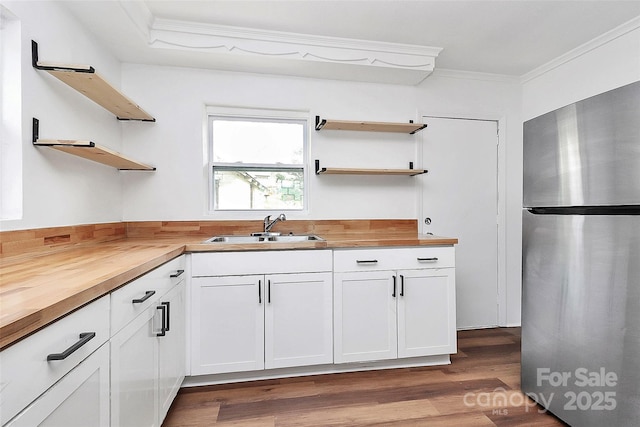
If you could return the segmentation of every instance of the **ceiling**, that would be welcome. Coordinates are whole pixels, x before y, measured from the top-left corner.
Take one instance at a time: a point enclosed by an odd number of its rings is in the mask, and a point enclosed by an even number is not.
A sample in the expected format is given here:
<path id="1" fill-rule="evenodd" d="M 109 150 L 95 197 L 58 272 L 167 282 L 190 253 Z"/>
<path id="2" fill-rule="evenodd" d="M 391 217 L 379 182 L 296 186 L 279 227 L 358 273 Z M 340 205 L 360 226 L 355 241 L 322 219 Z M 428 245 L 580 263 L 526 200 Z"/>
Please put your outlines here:
<path id="1" fill-rule="evenodd" d="M 200 52 L 199 61 L 189 62 L 192 55 L 187 51 L 173 52 L 149 47 L 149 34 L 140 23 L 151 25 L 158 20 L 184 21 L 188 24 L 211 24 L 289 33 L 443 48 L 436 60 L 435 69 L 443 69 L 487 73 L 520 77 L 595 38 L 640 16 L 640 0 L 628 1 L 561 1 L 456 1 L 397 0 L 391 1 L 356 0 L 346 1 L 314 0 L 140 0 L 113 1 L 64 1 L 68 8 L 122 61 L 179 65 L 205 66 L 209 68 L 230 69 L 230 63 L 206 61 Z"/>

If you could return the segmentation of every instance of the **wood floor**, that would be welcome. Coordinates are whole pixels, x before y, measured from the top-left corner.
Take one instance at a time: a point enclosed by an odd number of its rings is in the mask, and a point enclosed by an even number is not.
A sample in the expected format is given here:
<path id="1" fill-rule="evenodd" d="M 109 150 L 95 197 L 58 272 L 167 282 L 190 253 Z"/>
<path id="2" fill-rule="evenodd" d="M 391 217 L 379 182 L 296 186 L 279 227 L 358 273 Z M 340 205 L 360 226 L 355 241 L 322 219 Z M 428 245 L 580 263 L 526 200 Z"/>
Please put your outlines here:
<path id="1" fill-rule="evenodd" d="M 452 357 L 452 364 L 439 367 L 400 369 L 313 376 L 182 389 L 173 404 L 163 426 L 249 426 L 253 427 L 272 426 L 427 426 L 431 427 L 450 426 L 462 427 L 467 426 L 562 426 L 566 425 L 550 414 L 542 413 L 541 409 L 519 391 L 520 381 L 520 328 L 499 328 L 470 331 L 459 331 L 458 336 L 458 353 Z"/>

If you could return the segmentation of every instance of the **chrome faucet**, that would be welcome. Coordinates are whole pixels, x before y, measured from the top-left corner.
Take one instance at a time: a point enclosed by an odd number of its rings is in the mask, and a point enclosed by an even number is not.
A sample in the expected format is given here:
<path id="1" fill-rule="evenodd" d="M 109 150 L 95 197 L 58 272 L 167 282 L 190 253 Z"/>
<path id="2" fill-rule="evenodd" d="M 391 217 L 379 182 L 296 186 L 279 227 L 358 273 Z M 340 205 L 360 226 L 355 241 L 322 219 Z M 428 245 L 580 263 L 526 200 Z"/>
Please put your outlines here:
<path id="1" fill-rule="evenodd" d="M 280 221 L 285 221 L 286 217 L 284 213 L 283 213 L 273 220 L 271 220 L 271 216 L 269 215 L 265 217 L 263 222 L 264 224 L 264 233 L 268 233 L 275 224 Z"/>

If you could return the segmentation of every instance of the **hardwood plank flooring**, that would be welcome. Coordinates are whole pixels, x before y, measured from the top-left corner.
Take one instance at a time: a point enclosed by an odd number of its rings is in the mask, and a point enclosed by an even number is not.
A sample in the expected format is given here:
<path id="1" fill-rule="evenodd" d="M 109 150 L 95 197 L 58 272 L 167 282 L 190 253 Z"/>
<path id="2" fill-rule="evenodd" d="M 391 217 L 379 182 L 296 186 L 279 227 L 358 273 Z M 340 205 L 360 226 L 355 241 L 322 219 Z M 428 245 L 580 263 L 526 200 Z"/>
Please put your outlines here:
<path id="1" fill-rule="evenodd" d="M 276 427 L 365 426 L 396 427 L 400 426 L 459 427 L 472 426 L 517 427 L 528 426 L 552 427 L 566 425 L 520 393 L 520 328 L 497 328 L 458 332 L 458 353 L 452 357 L 452 364 L 438 367 L 411 368 L 311 376 L 182 389 L 175 400 L 164 423 L 163 427 L 193 426 Z"/>

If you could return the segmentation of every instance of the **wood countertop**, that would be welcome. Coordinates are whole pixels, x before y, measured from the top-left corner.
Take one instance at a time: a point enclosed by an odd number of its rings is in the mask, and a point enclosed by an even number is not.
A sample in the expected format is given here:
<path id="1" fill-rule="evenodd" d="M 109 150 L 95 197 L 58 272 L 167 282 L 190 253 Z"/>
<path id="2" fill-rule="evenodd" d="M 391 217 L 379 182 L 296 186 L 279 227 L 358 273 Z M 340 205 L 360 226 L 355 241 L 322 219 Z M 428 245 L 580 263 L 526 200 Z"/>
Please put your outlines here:
<path id="1" fill-rule="evenodd" d="M 452 245 L 457 243 L 458 239 L 433 236 L 422 236 L 415 233 L 400 232 L 396 233 L 341 233 L 319 235 L 326 240 L 315 242 L 230 244 L 204 244 L 202 236 L 189 235 L 151 238 L 127 237 L 104 242 L 88 243 L 46 251 L 4 256 L 0 256 L 0 350 L 5 348 L 45 326 L 178 256 L 187 252 L 274 250 L 403 246 Z"/>

